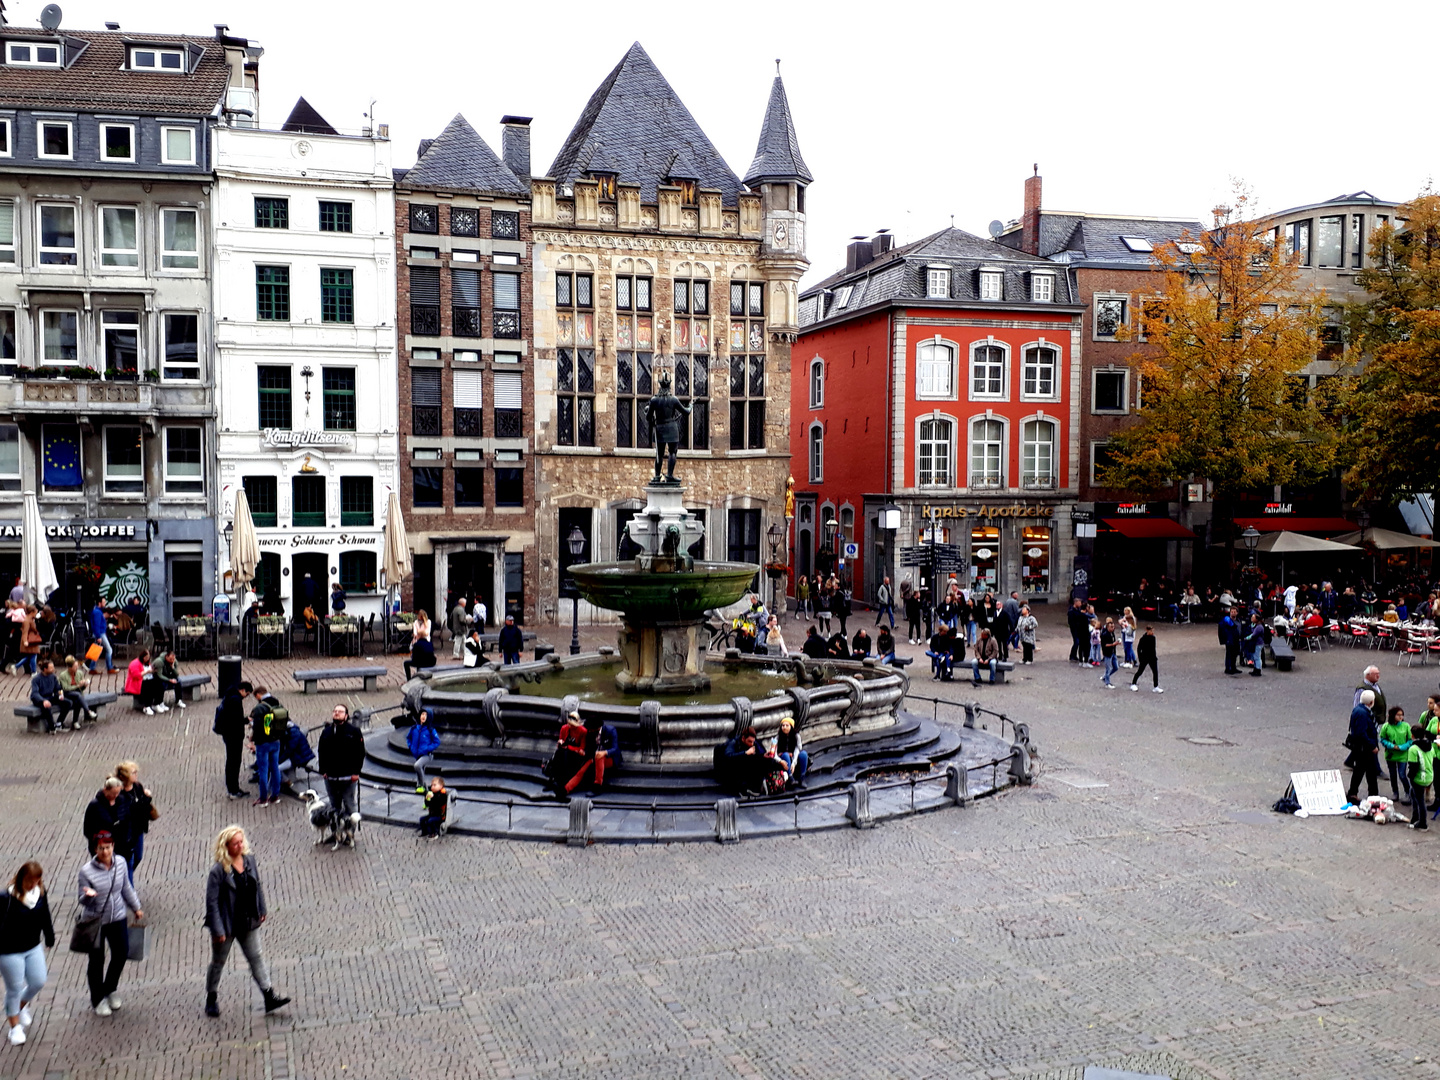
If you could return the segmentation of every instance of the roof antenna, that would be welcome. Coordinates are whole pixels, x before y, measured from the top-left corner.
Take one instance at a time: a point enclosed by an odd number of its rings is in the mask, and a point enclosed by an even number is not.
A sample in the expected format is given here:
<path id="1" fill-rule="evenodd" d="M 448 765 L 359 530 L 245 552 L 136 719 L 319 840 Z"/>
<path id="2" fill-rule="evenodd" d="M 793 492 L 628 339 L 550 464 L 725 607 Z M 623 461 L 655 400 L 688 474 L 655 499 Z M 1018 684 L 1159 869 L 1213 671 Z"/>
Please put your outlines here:
<path id="1" fill-rule="evenodd" d="M 954 217 L 953 212 L 950 216 L 950 227 L 953 231 L 954 227 Z"/>
<path id="2" fill-rule="evenodd" d="M 780 66 L 781 62 L 780 58 L 775 59 L 776 66 L 776 70 L 777 78 L 780 74 Z"/>

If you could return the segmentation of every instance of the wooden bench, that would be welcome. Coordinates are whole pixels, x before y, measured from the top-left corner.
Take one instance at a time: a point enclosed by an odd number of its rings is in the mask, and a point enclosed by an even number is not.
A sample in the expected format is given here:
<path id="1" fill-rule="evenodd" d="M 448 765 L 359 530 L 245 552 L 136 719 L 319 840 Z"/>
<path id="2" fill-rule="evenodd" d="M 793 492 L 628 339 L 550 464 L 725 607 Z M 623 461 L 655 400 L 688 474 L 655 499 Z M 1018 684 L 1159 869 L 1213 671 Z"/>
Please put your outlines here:
<path id="1" fill-rule="evenodd" d="M 27 719 L 27 732 L 31 734 L 44 734 L 46 730 L 40 708 L 27 703 L 15 706 L 14 715 Z M 97 723 L 104 718 L 107 705 L 117 701 L 119 694 L 106 692 L 104 693 L 88 693 L 84 695 L 89 709 L 95 713 L 95 719 L 90 723 Z"/>
<path id="2" fill-rule="evenodd" d="M 365 692 L 376 692 L 378 688 L 378 678 L 386 674 L 388 670 L 382 666 L 354 666 L 324 669 L 297 670 L 292 673 L 295 681 L 303 684 L 305 694 L 309 695 L 318 693 L 318 682 L 353 677 L 363 678 Z"/>
<path id="3" fill-rule="evenodd" d="M 1277 635 L 1272 640 L 1268 647 L 1272 655 L 1273 662 L 1280 672 L 1291 672 L 1296 656 L 1290 644 L 1284 639 Z"/>

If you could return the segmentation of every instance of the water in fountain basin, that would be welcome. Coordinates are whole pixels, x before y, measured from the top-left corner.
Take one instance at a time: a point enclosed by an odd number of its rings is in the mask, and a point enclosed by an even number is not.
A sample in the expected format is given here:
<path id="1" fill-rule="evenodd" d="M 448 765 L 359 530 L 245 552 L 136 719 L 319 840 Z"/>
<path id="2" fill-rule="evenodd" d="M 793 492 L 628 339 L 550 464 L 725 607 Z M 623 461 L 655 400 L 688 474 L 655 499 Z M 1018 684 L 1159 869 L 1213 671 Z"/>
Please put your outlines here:
<path id="1" fill-rule="evenodd" d="M 622 692 L 616 687 L 615 676 L 621 667 L 618 662 L 586 665 L 538 675 L 533 682 L 520 679 L 498 680 L 493 685 L 508 684 L 513 693 L 548 698 L 560 698 L 573 693 L 582 700 L 636 706 L 646 700 L 657 699 L 667 705 L 725 704 L 738 695 L 759 701 L 775 689 L 781 689 L 795 685 L 794 672 L 746 665 L 733 673 L 727 673 L 724 663 L 707 662 L 706 669 L 711 677 L 711 686 L 707 689 L 668 694 Z M 484 677 L 445 683 L 444 691 L 481 695 L 493 684 Z"/>

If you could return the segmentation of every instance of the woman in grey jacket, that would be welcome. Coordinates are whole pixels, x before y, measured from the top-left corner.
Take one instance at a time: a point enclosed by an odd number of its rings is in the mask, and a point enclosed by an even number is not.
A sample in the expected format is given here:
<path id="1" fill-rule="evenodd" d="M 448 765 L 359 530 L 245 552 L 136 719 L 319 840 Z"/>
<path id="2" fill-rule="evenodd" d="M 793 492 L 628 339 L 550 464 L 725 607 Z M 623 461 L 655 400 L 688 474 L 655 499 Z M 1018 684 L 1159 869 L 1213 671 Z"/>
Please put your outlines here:
<path id="1" fill-rule="evenodd" d="M 205 925 L 212 935 L 212 959 L 207 973 L 205 1015 L 218 1018 L 218 986 L 232 943 L 238 941 L 250 967 L 252 976 L 264 995 L 265 1010 L 268 1014 L 291 1001 L 274 993 L 262 952 L 259 928 L 268 916 L 257 865 L 242 828 L 233 824 L 221 830 L 214 843 L 214 861 L 207 880 Z"/>
<path id="2" fill-rule="evenodd" d="M 1036 633 L 1038 626 L 1038 621 L 1027 605 L 1022 605 L 1017 626 L 1022 647 L 1022 664 L 1032 664 L 1036 639 Z"/>
<path id="3" fill-rule="evenodd" d="M 83 918 L 101 917 L 101 930 L 95 949 L 89 953 L 87 975 L 92 1005 L 97 1015 L 107 1017 L 122 1006 L 117 992 L 118 983 L 128 957 L 127 911 L 133 911 L 137 919 L 145 918 L 139 899 L 130 882 L 125 858 L 115 854 L 113 837 L 109 832 L 101 831 L 94 835 L 95 856 L 80 868 L 78 879 L 78 898 Z M 110 951 L 110 963 L 106 971 L 104 957 L 107 943 Z"/>

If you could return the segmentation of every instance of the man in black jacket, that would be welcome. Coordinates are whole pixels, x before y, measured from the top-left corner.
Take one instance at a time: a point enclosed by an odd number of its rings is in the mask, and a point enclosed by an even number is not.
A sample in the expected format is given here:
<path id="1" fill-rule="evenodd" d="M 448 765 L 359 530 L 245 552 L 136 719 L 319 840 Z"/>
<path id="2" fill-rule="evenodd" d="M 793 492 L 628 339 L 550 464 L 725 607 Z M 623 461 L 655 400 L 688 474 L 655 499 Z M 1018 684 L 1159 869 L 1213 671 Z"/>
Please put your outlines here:
<path id="1" fill-rule="evenodd" d="M 248 681 L 241 681 L 226 693 L 217 711 L 214 729 L 224 740 L 226 749 L 225 778 L 228 795 L 232 800 L 248 796 L 250 792 L 241 788 L 239 779 L 246 729 L 245 700 L 254 689 Z"/>
<path id="2" fill-rule="evenodd" d="M 129 816 L 130 802 L 122 797 L 123 785 L 119 778 L 109 777 L 86 808 L 82 828 L 91 856 L 95 853 L 97 835 L 102 832 L 108 832 L 113 839 L 115 851 L 129 861 L 132 845 Z"/>
<path id="3" fill-rule="evenodd" d="M 498 645 L 502 654 L 503 663 L 507 665 L 519 663 L 521 651 L 523 647 L 523 635 L 520 627 L 516 625 L 513 615 L 507 615 L 498 637 Z"/>
<path id="4" fill-rule="evenodd" d="M 358 782 L 365 755 L 364 735 L 350 722 L 348 706 L 337 702 L 332 711 L 332 719 L 323 729 L 318 742 L 318 767 L 323 776 L 331 806 L 337 812 L 347 817 L 358 811 Z"/>
<path id="5" fill-rule="evenodd" d="M 1088 657 L 1089 621 L 1085 613 L 1082 599 L 1076 598 L 1067 614 L 1067 622 L 1072 638 L 1072 647 L 1069 657 L 1070 663 L 1085 663 Z"/>

